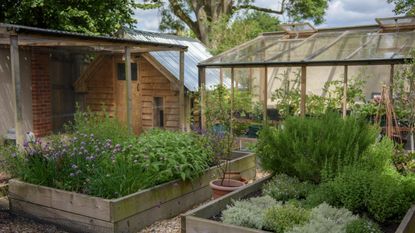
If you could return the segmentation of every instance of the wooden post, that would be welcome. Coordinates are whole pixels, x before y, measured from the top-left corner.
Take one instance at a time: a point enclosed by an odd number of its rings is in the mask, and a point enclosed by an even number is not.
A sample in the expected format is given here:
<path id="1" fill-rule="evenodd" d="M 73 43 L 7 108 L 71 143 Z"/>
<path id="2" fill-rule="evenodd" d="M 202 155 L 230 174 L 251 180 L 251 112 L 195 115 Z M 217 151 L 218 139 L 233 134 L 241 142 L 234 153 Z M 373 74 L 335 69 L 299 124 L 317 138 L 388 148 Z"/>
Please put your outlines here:
<path id="1" fill-rule="evenodd" d="M 230 133 L 232 136 L 233 132 L 233 127 L 234 103 L 235 82 L 234 67 L 232 67 L 231 70 L 231 97 L 230 102 L 231 100 L 230 113 Z"/>
<path id="2" fill-rule="evenodd" d="M 223 85 L 223 68 L 219 68 L 220 70 L 220 85 Z"/>
<path id="3" fill-rule="evenodd" d="M 342 112 L 343 117 L 344 119 L 347 115 L 347 100 L 348 82 L 348 67 L 346 64 L 344 67 L 344 73 L 343 90 L 343 95 Z"/>
<path id="4" fill-rule="evenodd" d="M 306 109 L 306 97 L 307 99 L 306 92 L 306 82 L 307 72 L 307 68 L 306 66 L 302 66 L 301 69 L 301 92 L 300 109 L 300 115 L 303 117 L 305 117 Z"/>
<path id="5" fill-rule="evenodd" d="M 185 112 L 185 107 L 184 80 L 184 51 L 180 51 L 180 73 L 179 92 L 179 110 L 180 128 L 182 131 L 186 131 Z"/>
<path id="6" fill-rule="evenodd" d="M 206 103 L 206 92 L 205 94 L 206 88 L 206 75 L 205 77 L 206 72 L 204 67 L 199 67 L 199 82 L 200 100 L 199 119 L 200 129 L 206 129 L 206 118 L 205 113 Z"/>
<path id="7" fill-rule="evenodd" d="M 132 119 L 132 92 L 131 88 L 132 84 L 131 63 L 131 48 L 127 47 L 125 47 L 125 55 L 124 53 L 125 59 L 125 64 L 126 92 L 127 113 L 127 123 L 128 129 L 131 133 L 133 131 L 132 126 L 133 128 Z"/>
<path id="8" fill-rule="evenodd" d="M 263 105 L 264 103 L 263 110 L 263 117 L 264 125 L 268 124 L 267 123 L 267 111 L 268 93 L 268 68 L 266 65 L 264 69 L 263 86 Z"/>
<path id="9" fill-rule="evenodd" d="M 14 95 L 13 102 L 15 111 L 14 112 L 15 131 L 16 135 L 16 144 L 22 146 L 24 142 L 23 121 L 22 107 L 21 86 L 20 65 L 19 58 L 18 35 L 10 35 L 10 49 L 11 71 L 13 90 Z"/>
<path id="10" fill-rule="evenodd" d="M 393 92 L 394 76 L 394 64 L 391 64 L 390 66 L 390 70 L 389 85 L 389 90 L 390 100 L 393 104 Z"/>

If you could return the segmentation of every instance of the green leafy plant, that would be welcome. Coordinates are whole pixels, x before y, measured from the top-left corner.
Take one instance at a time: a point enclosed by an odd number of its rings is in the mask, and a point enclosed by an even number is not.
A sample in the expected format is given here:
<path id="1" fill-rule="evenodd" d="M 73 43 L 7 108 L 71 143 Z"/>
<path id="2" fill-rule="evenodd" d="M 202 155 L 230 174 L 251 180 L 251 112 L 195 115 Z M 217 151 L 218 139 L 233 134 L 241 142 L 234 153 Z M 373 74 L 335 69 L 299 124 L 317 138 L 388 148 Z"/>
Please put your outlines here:
<path id="1" fill-rule="evenodd" d="M 341 118 L 338 114 L 329 112 L 318 117 L 305 118 L 299 117 L 289 117 L 279 128 L 267 127 L 261 130 L 257 146 L 257 154 L 264 169 L 273 173 L 285 173 L 290 176 L 294 176 L 304 181 L 320 182 L 324 178 L 332 178 L 346 166 L 355 162 L 368 147 L 375 142 L 378 134 L 378 129 L 367 125 L 365 121 L 354 117 Z"/>
<path id="2" fill-rule="evenodd" d="M 222 212 L 222 220 L 224 223 L 237 225 L 240 226 L 254 228 L 258 229 L 262 229 L 264 225 L 264 216 L 267 209 L 271 207 L 279 205 L 274 199 L 268 196 L 262 196 L 264 197 L 251 198 L 247 200 L 234 201 L 232 205 L 228 206 L 228 208 Z"/>
<path id="3" fill-rule="evenodd" d="M 309 219 L 309 211 L 305 209 L 291 205 L 287 204 L 288 205 L 284 205 L 273 207 L 267 210 L 264 218 L 265 228 L 273 231 L 277 233 L 283 233 L 288 231 L 297 225 L 302 225 L 306 223 Z"/>
<path id="4" fill-rule="evenodd" d="M 26 143 L 24 149 L 10 148 L 0 151 L 6 159 L 7 167 L 11 175 L 29 183 L 37 184 L 91 195 L 106 198 L 114 198 L 124 196 L 152 186 L 177 179 L 190 180 L 200 175 L 212 163 L 212 152 L 205 145 L 205 139 L 199 135 L 177 132 L 153 130 L 143 134 L 140 138 L 133 137 L 121 144 L 116 144 L 110 139 L 102 140 L 96 137 L 93 133 L 87 134 L 76 131 L 69 136 L 54 136 L 46 142 L 39 141 Z"/>
<path id="5" fill-rule="evenodd" d="M 295 226 L 290 230 L 286 232 L 289 233 L 340 233 L 344 233 L 348 224 L 355 220 L 359 218 L 354 215 L 348 210 L 344 208 L 338 209 L 329 205 L 325 203 L 323 203 L 318 206 L 312 209 L 310 214 L 310 218 L 309 222 L 299 226 Z"/>
<path id="6" fill-rule="evenodd" d="M 126 141 L 135 136 L 131 131 L 130 133 L 125 125 L 115 118 L 110 116 L 108 112 L 106 112 L 104 108 L 99 112 L 93 112 L 88 109 L 88 110 L 84 112 L 80 111 L 77 105 L 77 110 L 74 116 L 74 121 L 69 123 L 65 127 L 66 132 L 78 132 L 83 133 L 88 135 L 93 134 L 97 139 L 104 140 L 110 139 L 113 143 L 120 144 Z"/>
<path id="7" fill-rule="evenodd" d="M 347 224 L 346 229 L 346 233 L 382 233 L 382 232 L 380 228 L 377 224 L 372 221 L 365 219 L 359 218 L 361 219 L 358 219 L 354 220 Z"/>
<path id="8" fill-rule="evenodd" d="M 308 194 L 315 186 L 311 184 L 306 182 L 300 182 L 296 177 L 290 177 L 285 174 L 279 174 L 274 177 L 269 183 L 267 183 L 263 189 L 264 194 L 268 195 L 272 197 L 278 201 L 287 201 L 291 199 L 298 199 L 305 198 Z"/>

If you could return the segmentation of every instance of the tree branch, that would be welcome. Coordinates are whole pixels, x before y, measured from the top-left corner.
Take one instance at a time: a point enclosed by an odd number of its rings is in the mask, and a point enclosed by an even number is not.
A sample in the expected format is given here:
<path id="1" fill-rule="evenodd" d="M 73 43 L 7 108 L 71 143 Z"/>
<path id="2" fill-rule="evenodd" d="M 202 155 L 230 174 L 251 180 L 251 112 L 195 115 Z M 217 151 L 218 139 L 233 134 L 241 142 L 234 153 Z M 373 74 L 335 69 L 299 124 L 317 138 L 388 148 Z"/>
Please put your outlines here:
<path id="1" fill-rule="evenodd" d="M 274 10 L 267 8 L 260 7 L 252 5 L 238 5 L 240 6 L 235 6 L 232 8 L 236 11 L 243 9 L 250 9 L 263 12 L 276 14 L 280 14 L 280 15 L 284 13 L 284 11 L 283 10 L 279 11 Z"/>
<path id="2" fill-rule="evenodd" d="M 189 15 L 184 12 L 178 0 L 169 0 L 169 2 L 171 6 L 171 8 L 176 16 L 182 20 L 186 25 L 188 25 L 191 30 L 197 34 L 199 34 L 199 29 L 197 23 L 192 20 Z"/>

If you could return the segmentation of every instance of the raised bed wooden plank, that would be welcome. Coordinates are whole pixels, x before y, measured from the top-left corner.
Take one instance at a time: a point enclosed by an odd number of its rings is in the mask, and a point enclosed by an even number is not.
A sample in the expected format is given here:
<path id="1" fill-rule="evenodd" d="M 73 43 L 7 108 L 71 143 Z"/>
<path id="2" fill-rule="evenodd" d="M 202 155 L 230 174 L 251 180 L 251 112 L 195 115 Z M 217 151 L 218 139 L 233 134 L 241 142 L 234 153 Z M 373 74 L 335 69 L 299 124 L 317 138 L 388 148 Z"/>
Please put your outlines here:
<path id="1" fill-rule="evenodd" d="M 36 219 L 40 221 L 47 222 L 52 222 L 59 225 L 64 228 L 74 232 L 95 232 L 110 233 L 114 232 L 112 223 L 89 217 L 60 210 L 39 205 L 19 200 L 14 199 L 10 199 L 11 210 L 13 208 L 13 212 L 18 214 L 24 216 Z"/>
<path id="2" fill-rule="evenodd" d="M 112 214 L 111 219 L 116 222 L 140 212 L 151 208 L 174 199 L 198 189 L 208 186 L 211 180 L 218 176 L 219 172 L 219 167 L 213 167 L 207 171 L 204 175 L 191 182 L 181 182 L 178 180 L 157 186 L 117 199 L 111 200 L 111 212 Z M 241 158 L 234 160 L 231 165 L 231 168 L 241 172 L 244 177 L 253 178 L 255 174 L 256 165 L 255 162 L 255 157 L 252 153 Z"/>
<path id="3" fill-rule="evenodd" d="M 414 233 L 415 231 L 415 205 L 408 210 L 408 211 L 403 219 L 395 233 Z"/>
<path id="4" fill-rule="evenodd" d="M 186 220 L 186 232 L 189 233 L 244 233 L 265 233 L 265 231 L 261 231 L 259 230 L 242 227 L 226 224 L 206 219 L 189 216 L 188 216 Z"/>
<path id="5" fill-rule="evenodd" d="M 110 221 L 110 201 L 105 199 L 57 189 L 27 183 L 13 179 L 9 181 L 9 199 L 20 200 L 51 208 L 78 214 L 106 221 Z"/>
<path id="6" fill-rule="evenodd" d="M 205 201 L 211 198 L 212 195 L 210 187 L 205 187 L 200 189 L 164 203 L 141 212 L 115 223 L 115 228 L 116 232 L 135 232 L 146 227 L 150 225 L 156 221 L 164 219 L 171 218 L 182 212 L 187 210 L 197 204 Z"/>

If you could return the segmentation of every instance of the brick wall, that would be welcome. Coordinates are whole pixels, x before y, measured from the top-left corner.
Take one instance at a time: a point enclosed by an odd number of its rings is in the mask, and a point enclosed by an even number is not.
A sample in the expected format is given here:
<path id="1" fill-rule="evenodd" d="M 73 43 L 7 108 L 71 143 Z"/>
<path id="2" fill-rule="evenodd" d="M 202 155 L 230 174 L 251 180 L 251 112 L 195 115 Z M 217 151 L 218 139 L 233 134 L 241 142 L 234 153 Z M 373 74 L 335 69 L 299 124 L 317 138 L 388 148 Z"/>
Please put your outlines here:
<path id="1" fill-rule="evenodd" d="M 38 137 L 48 135 L 52 130 L 52 121 L 51 84 L 48 65 L 49 65 L 49 54 L 45 52 L 33 50 L 31 58 L 31 68 L 32 96 L 33 125 L 34 134 Z"/>

